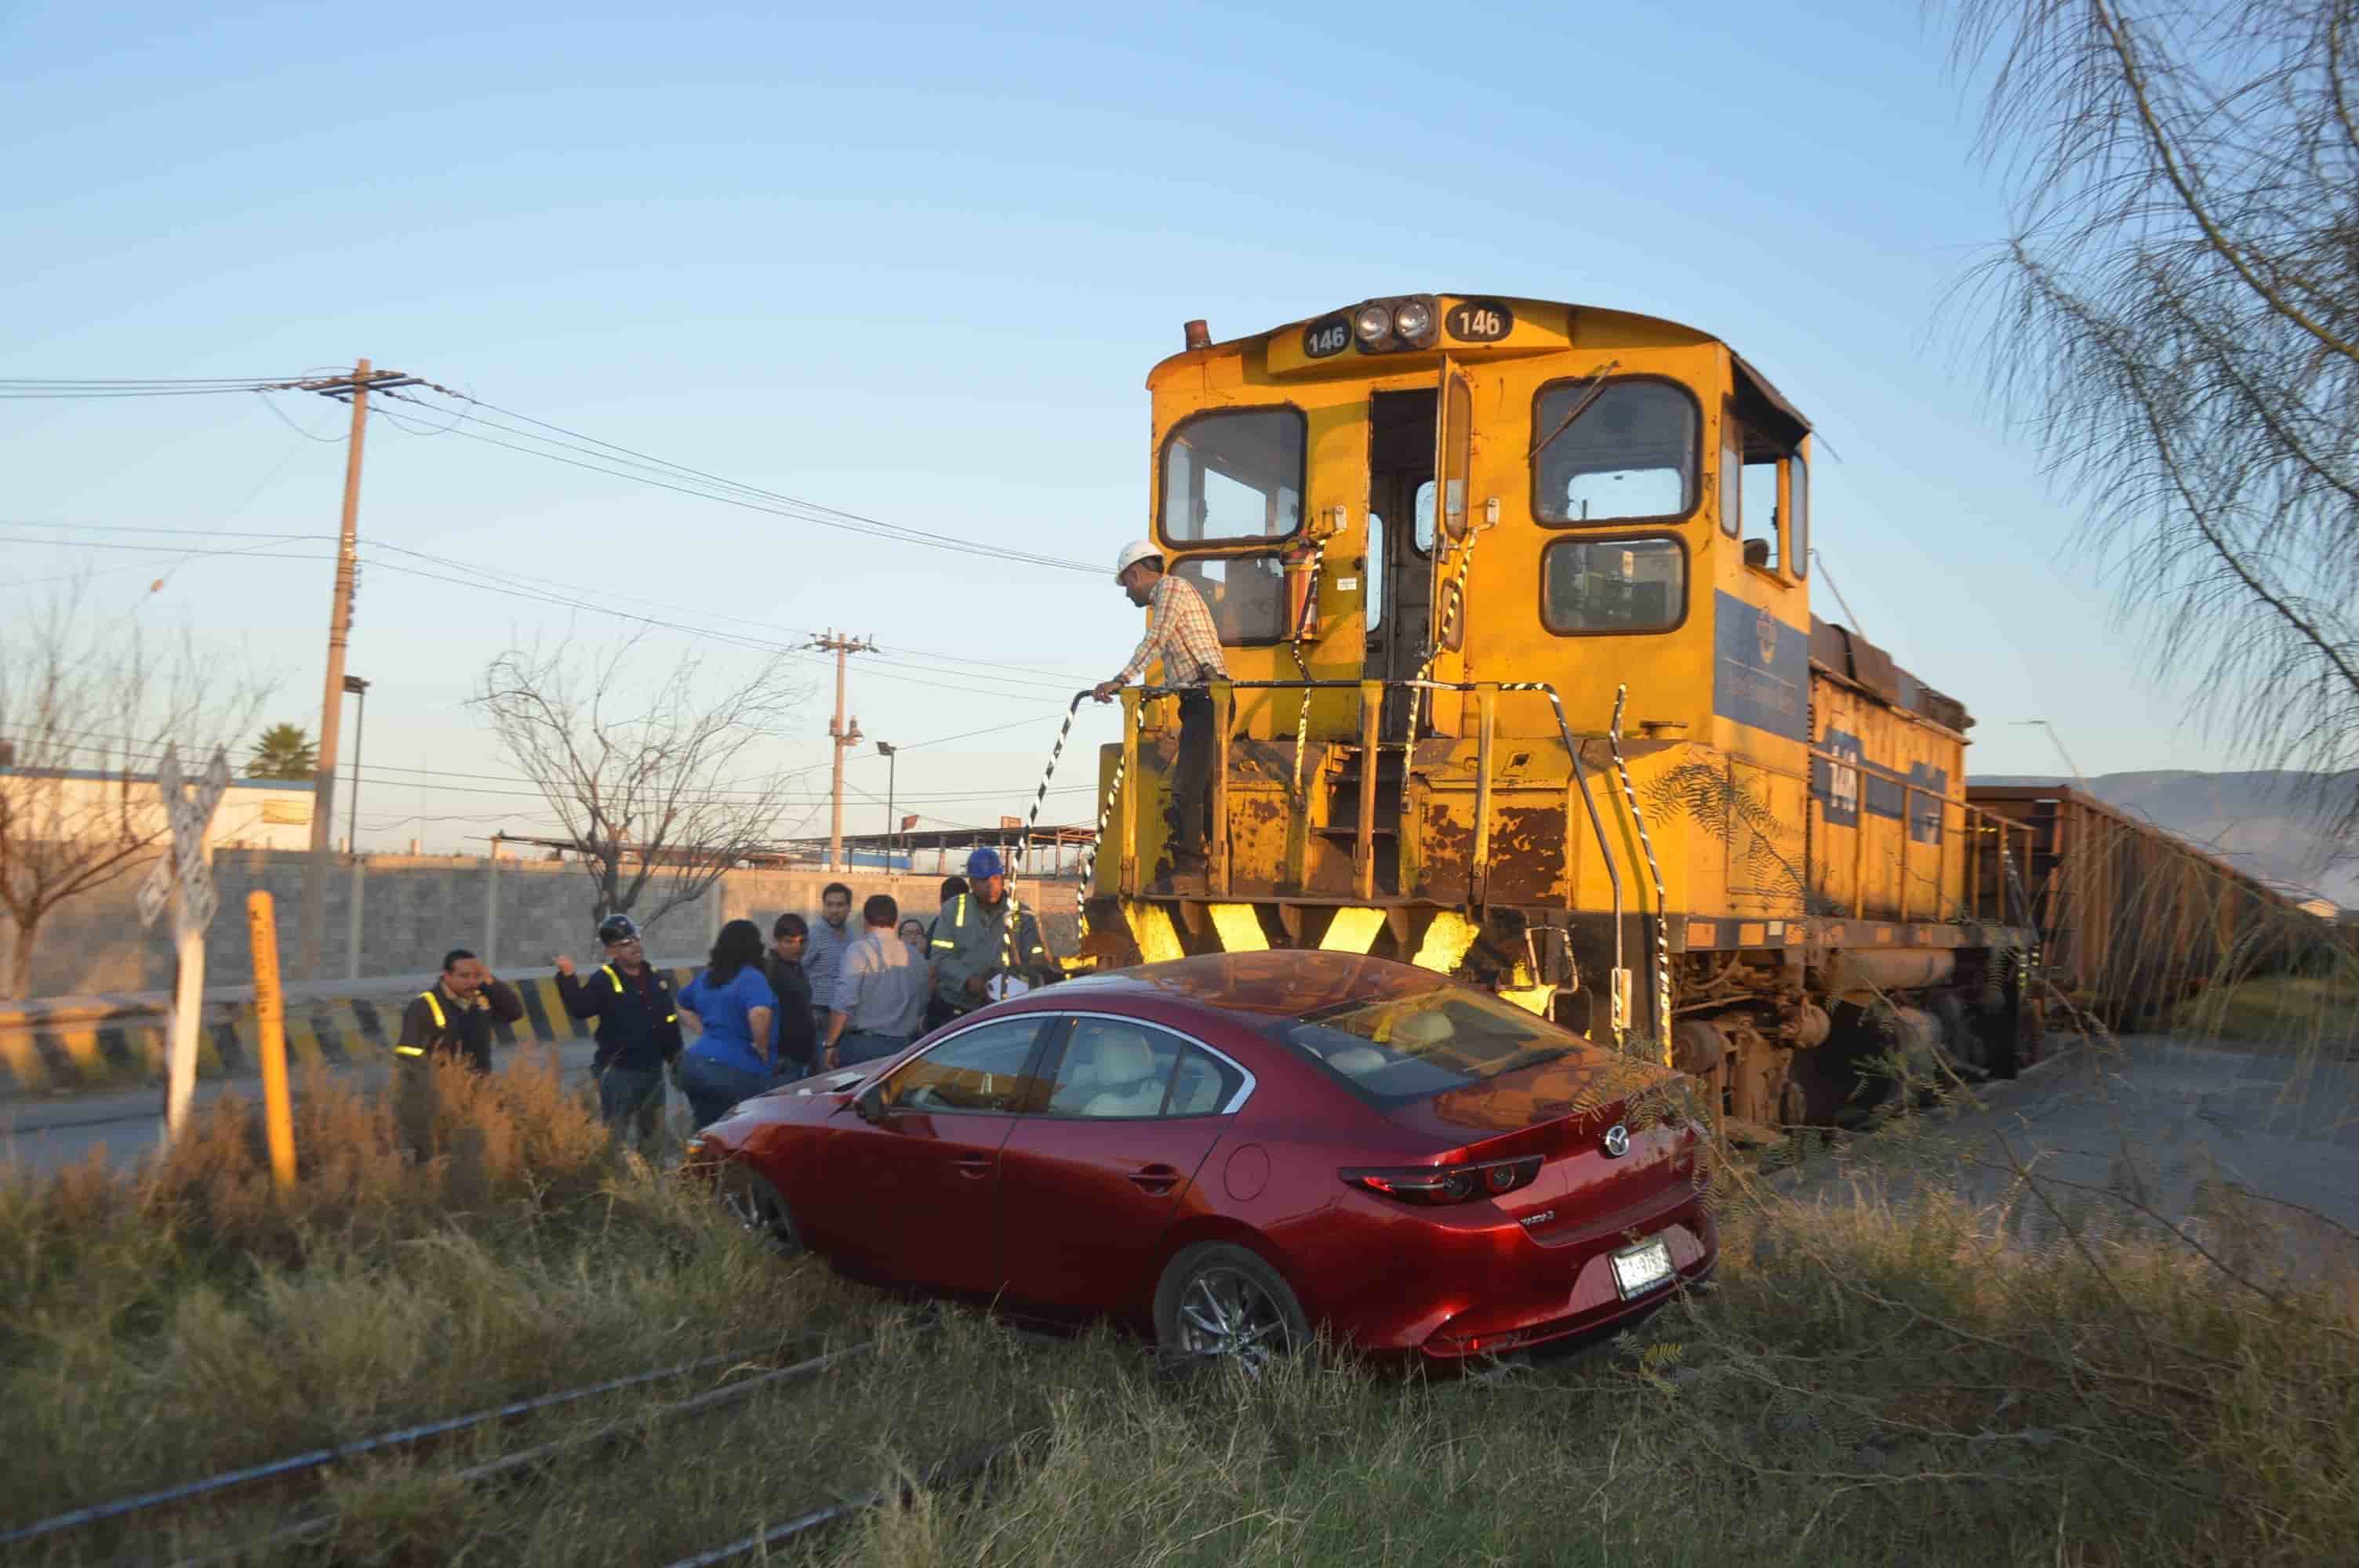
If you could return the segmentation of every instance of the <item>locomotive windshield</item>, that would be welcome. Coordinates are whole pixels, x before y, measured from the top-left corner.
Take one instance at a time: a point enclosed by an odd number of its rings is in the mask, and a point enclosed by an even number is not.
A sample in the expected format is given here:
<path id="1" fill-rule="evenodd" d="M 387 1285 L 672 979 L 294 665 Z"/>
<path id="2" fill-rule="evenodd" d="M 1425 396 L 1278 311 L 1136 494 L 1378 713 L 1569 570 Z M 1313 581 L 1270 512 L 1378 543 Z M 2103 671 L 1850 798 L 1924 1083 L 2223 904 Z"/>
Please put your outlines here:
<path id="1" fill-rule="evenodd" d="M 1534 514 L 1542 522 L 1557 524 L 1682 517 L 1695 505 L 1699 416 L 1694 400 L 1686 391 L 1668 382 L 1627 379 L 1604 385 L 1568 427 L 1560 428 L 1591 389 L 1588 381 L 1562 381 L 1543 388 L 1535 403 L 1534 428 L 1540 434 L 1558 431 L 1538 452 L 1534 467 Z"/>
<path id="2" fill-rule="evenodd" d="M 1164 452 L 1161 521 L 1162 536 L 1170 543 L 1240 542 L 1289 536 L 1300 527 L 1307 427 L 1302 413 L 1286 406 L 1218 411 L 1187 420 L 1170 435 Z"/>

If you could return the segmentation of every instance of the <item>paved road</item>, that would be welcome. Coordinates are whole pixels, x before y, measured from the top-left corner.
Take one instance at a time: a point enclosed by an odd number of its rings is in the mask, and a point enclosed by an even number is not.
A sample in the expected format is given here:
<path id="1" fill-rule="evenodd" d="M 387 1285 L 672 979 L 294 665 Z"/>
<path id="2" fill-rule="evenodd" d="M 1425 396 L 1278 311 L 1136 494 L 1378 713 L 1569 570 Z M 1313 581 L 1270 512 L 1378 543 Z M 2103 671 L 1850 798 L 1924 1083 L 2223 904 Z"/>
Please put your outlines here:
<path id="1" fill-rule="evenodd" d="M 83 1158 L 103 1146 L 110 1163 L 122 1164 L 142 1159 L 160 1143 L 163 1090 L 158 1087 L 116 1094 L 53 1098 L 0 1099 L 0 1164 L 35 1173 L 49 1173 Z M 193 1099 L 199 1108 L 228 1094 L 258 1099 L 261 1092 L 258 1077 L 200 1082 Z M 569 1042 L 555 1047 L 567 1084 L 586 1079 L 594 1043 Z M 534 1045 L 495 1049 L 495 1070 L 506 1070 L 519 1060 L 546 1054 L 551 1046 Z M 339 1076 L 362 1085 L 381 1082 L 388 1069 L 375 1065 L 345 1070 Z M 667 1097 L 677 1116 L 685 1117 L 684 1101 L 676 1092 Z"/>
<path id="2" fill-rule="evenodd" d="M 2028 1244 L 2056 1240 L 2060 1217 L 2085 1234 L 2117 1236 L 2164 1221 L 2240 1262 L 2277 1263 L 2307 1272 L 2338 1260 L 2359 1266 L 2359 1062 L 2296 1058 L 2163 1037 L 2128 1037 L 2108 1050 L 2071 1053 L 2009 1084 L 1986 1086 L 1984 1109 L 1921 1119 L 1901 1137 L 1864 1141 L 1856 1162 L 1817 1162 L 1781 1182 L 1799 1195 L 1837 1198 L 1865 1189 L 1902 1197 L 1920 1185 L 1957 1193 L 1981 1205 L 2006 1204 L 2009 1231 Z M 2041 1178 L 2041 1196 L 2021 1191 L 2021 1169 Z"/>

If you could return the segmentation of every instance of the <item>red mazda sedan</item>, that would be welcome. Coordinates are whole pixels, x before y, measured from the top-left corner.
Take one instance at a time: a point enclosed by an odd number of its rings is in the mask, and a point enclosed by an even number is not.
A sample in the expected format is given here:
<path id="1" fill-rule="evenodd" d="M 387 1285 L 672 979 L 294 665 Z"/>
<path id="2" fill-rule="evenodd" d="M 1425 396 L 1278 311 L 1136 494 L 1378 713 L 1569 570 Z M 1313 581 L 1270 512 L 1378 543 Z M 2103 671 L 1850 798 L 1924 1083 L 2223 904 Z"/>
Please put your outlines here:
<path id="1" fill-rule="evenodd" d="M 1201 957 L 1081 979 L 980 1010 L 888 1059 L 747 1099 L 701 1134 L 693 1153 L 735 1212 L 785 1247 L 811 1249 L 853 1276 L 1056 1311 L 1116 1314 L 1181 1351 L 1255 1361 L 1321 1328 L 1364 1351 L 1458 1358 L 1580 1333 L 1650 1308 L 1713 1266 L 1717 1238 L 1704 1199 L 1699 1135 L 1675 1075 L 1593 1045 L 1497 998 L 1419 968 L 1355 955 L 1277 950 Z"/>

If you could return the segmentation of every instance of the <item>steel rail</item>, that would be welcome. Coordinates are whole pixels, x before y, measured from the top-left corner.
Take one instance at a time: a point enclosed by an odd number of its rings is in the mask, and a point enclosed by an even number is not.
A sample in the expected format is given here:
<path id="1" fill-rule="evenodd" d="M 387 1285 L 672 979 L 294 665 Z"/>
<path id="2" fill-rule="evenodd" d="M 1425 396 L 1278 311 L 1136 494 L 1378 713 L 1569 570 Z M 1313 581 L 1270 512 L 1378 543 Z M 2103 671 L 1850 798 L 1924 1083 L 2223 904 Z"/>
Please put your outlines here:
<path id="1" fill-rule="evenodd" d="M 936 1465 L 920 1481 L 902 1480 L 855 1498 L 813 1509 L 788 1520 L 666 1564 L 664 1568 L 705 1568 L 768 1549 L 795 1537 L 847 1519 L 859 1513 L 911 1497 L 919 1487 L 954 1485 L 981 1477 L 1006 1459 L 1017 1455 L 1047 1436 L 1044 1429 L 1034 1429 L 969 1459 Z"/>
<path id="2" fill-rule="evenodd" d="M 610 1442 L 631 1429 L 735 1403 L 782 1381 L 811 1375 L 837 1362 L 875 1349 L 881 1341 L 868 1340 L 691 1397 L 611 1421 L 584 1433 L 556 1439 L 451 1473 L 449 1479 L 462 1485 L 471 1485 L 545 1463 L 565 1453 Z M 200 1556 L 177 1560 L 173 1568 L 198 1568 L 201 1565 L 234 1562 L 268 1548 L 300 1543 L 333 1528 L 336 1516 L 332 1510 L 283 1527 L 267 1534 Z"/>
<path id="3" fill-rule="evenodd" d="M 760 1346 L 723 1354 L 519 1400 L 479 1411 L 414 1424 L 351 1442 L 335 1444 L 189 1482 L 81 1508 L 0 1533 L 0 1545 L 11 1545 L 169 1505 L 189 1502 L 249 1484 L 299 1475 L 361 1455 L 395 1450 L 490 1422 L 532 1413 L 585 1399 L 681 1376 L 764 1352 Z"/>

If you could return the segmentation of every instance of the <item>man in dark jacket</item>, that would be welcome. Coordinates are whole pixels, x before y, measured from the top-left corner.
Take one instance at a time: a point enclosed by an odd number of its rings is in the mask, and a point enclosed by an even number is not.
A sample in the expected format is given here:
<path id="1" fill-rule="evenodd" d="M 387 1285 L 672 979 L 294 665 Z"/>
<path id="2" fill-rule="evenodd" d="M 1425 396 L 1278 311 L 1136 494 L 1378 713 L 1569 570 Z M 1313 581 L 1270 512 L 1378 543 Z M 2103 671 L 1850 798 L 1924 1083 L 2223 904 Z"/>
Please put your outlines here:
<path id="1" fill-rule="evenodd" d="M 496 979 L 472 951 L 455 948 L 446 955 L 441 974 L 434 987 L 416 996 L 406 1009 L 395 1054 L 405 1064 L 452 1059 L 481 1074 L 491 1072 L 494 1024 L 514 1022 L 524 1015 L 523 1002 L 513 988 Z"/>
<path id="2" fill-rule="evenodd" d="M 575 1018 L 597 1020 L 592 1072 L 598 1085 L 602 1119 L 620 1138 L 635 1133 L 639 1143 L 651 1146 L 660 1134 L 665 1106 L 665 1072 L 683 1050 L 683 1037 L 669 980 L 647 964 L 640 934 L 627 915 L 615 914 L 601 925 L 598 934 L 608 961 L 586 979 L 576 975 L 571 959 L 557 956 L 558 984 L 567 1013 Z"/>
<path id="3" fill-rule="evenodd" d="M 447 953 L 440 976 L 433 987 L 414 998 L 406 1008 L 395 1052 L 397 1077 L 397 1114 L 405 1142 L 421 1162 L 431 1154 L 432 1068 L 438 1063 L 455 1063 L 481 1076 L 491 1072 L 494 1025 L 516 1022 L 525 1011 L 516 989 L 493 977 L 479 957 L 464 948 Z"/>
<path id="4" fill-rule="evenodd" d="M 791 1081 L 814 1075 L 821 1070 L 817 1058 L 817 1038 L 810 980 L 801 962 L 809 937 L 808 925 L 799 914 L 782 914 L 774 925 L 771 952 L 765 961 L 766 973 L 779 1001 L 775 1012 L 771 1058 L 774 1072 L 783 1080 Z"/>

